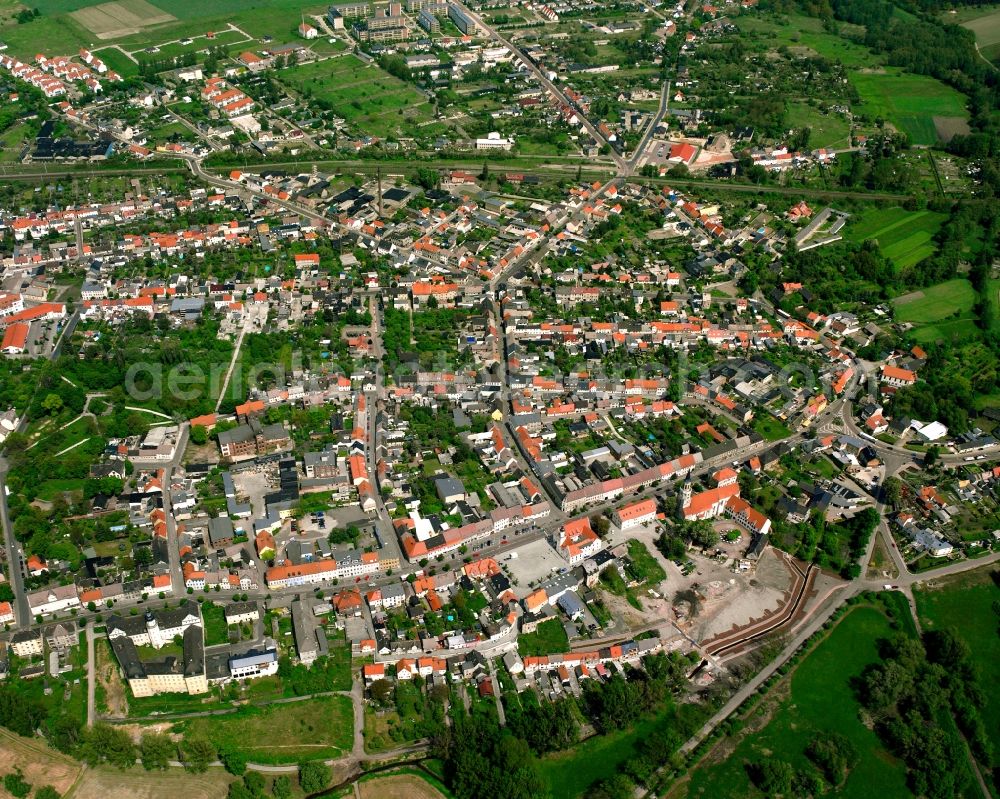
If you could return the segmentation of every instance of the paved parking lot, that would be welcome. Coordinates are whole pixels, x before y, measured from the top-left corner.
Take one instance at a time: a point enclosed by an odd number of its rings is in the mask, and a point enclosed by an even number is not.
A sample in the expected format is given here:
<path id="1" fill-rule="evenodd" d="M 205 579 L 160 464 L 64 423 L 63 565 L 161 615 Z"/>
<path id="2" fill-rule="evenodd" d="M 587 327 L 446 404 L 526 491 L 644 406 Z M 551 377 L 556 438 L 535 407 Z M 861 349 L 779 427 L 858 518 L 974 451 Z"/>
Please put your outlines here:
<path id="1" fill-rule="evenodd" d="M 234 484 L 238 492 L 244 495 L 249 499 L 255 518 L 260 518 L 266 515 L 266 505 L 264 501 L 264 496 L 274 490 L 274 468 L 268 469 L 264 467 L 245 470 L 234 474 Z"/>
<path id="2" fill-rule="evenodd" d="M 512 577 L 517 580 L 517 593 L 521 596 L 527 596 L 537 585 L 559 570 L 568 566 L 567 562 L 559 555 L 547 540 L 537 540 L 516 548 L 517 558 L 506 562 L 501 555 L 499 559 L 503 566 L 507 567 Z"/>

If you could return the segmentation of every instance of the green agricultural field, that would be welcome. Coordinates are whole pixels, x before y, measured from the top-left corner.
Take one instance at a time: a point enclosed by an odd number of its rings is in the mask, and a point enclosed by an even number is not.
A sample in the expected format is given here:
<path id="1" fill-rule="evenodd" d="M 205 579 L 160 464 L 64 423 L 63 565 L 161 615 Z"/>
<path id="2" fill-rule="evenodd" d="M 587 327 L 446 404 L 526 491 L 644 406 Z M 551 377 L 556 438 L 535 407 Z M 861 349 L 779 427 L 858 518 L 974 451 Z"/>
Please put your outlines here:
<path id="1" fill-rule="evenodd" d="M 837 797 L 865 799 L 875 796 L 885 799 L 909 797 L 904 766 L 887 752 L 876 734 L 858 719 L 860 707 L 851 684 L 869 664 L 878 662 L 878 641 L 894 634 L 889 618 L 877 607 L 862 605 L 849 611 L 829 634 L 795 669 L 787 686 L 773 689 L 776 693 L 786 691 L 777 707 L 767 707 L 769 700 L 747 722 L 747 727 L 756 730 L 741 737 L 725 759 L 719 762 L 711 754 L 693 771 L 686 795 L 689 799 L 728 796 L 753 797 L 761 795 L 750 782 L 746 769 L 748 763 L 771 757 L 787 761 L 796 769 L 812 766 L 804 753 L 805 747 L 814 736 L 838 733 L 851 740 L 860 755 L 859 762 L 836 793 Z"/>
<path id="2" fill-rule="evenodd" d="M 941 82 L 929 77 L 913 75 L 892 68 L 879 72 L 852 72 L 850 78 L 863 102 L 856 110 L 875 118 L 880 116 L 908 135 L 913 144 L 934 145 L 940 140 L 935 122 L 944 119 L 967 122 L 968 118 L 965 96 Z"/>
<path id="3" fill-rule="evenodd" d="M 989 737 L 995 741 L 1000 740 L 1000 693 L 991 689 L 1000 684 L 1000 618 L 994 606 L 1000 599 L 1000 585 L 997 581 L 997 569 L 983 568 L 925 585 L 914 592 L 923 630 L 952 628 L 969 646 L 974 661 L 978 666 L 981 677 L 981 684 L 986 690 L 986 704 L 983 710 L 983 719 L 987 726 Z"/>
<path id="4" fill-rule="evenodd" d="M 942 338 L 951 338 L 955 336 L 974 336 L 978 333 L 973 312 L 976 295 L 971 285 L 966 279 L 958 278 L 895 299 L 897 321 L 913 323 L 917 328 L 914 336 L 921 341 L 932 341 Z"/>
<path id="5" fill-rule="evenodd" d="M 936 250 L 933 239 L 945 220 L 946 215 L 924 210 L 911 212 L 898 207 L 868 211 L 861 215 L 848 227 L 845 238 L 855 242 L 870 240 L 877 241 L 882 254 L 893 262 L 896 267 L 902 270 L 910 267 L 933 254 Z"/>
<path id="6" fill-rule="evenodd" d="M 410 126 L 433 120 L 433 108 L 423 95 L 414 88 L 373 65 L 367 65 L 353 55 L 345 55 L 324 61 L 282 70 L 278 78 L 293 90 L 307 97 L 329 105 L 339 116 L 377 136 L 383 136 L 402 131 L 403 119 Z"/>
<path id="7" fill-rule="evenodd" d="M 353 737 L 353 712 L 350 698 L 342 695 L 334 695 L 283 704 L 274 704 L 261 707 L 245 707 L 231 715 L 197 718 L 184 722 L 185 731 L 195 736 L 202 735 L 218 747 L 242 750 L 253 762 L 270 763 L 295 763 L 304 760 L 335 758 L 351 749 Z"/>

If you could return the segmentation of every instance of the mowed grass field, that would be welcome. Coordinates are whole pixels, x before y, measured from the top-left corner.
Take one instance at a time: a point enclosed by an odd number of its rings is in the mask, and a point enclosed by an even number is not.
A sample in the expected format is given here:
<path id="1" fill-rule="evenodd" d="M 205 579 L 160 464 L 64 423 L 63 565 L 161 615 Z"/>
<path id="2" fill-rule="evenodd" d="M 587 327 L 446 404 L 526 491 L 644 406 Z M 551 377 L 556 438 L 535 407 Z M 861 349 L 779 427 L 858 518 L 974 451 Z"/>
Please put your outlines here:
<path id="1" fill-rule="evenodd" d="M 863 101 L 857 110 L 870 116 L 883 118 L 908 135 L 913 144 L 934 145 L 940 140 L 935 122 L 935 117 L 960 123 L 968 120 L 965 96 L 943 83 L 932 78 L 904 73 L 898 70 L 887 69 L 883 72 L 853 72 L 849 77 Z"/>
<path id="2" fill-rule="evenodd" d="M 411 86 L 373 65 L 367 65 L 353 55 L 345 55 L 324 61 L 282 70 L 278 76 L 280 80 L 301 95 L 330 103 L 335 112 L 351 123 L 356 123 L 376 136 L 384 136 L 394 132 L 402 132 L 403 119 L 410 125 L 433 120 L 433 108 L 423 95 Z"/>
<path id="3" fill-rule="evenodd" d="M 946 219 L 946 215 L 925 210 L 919 211 L 908 211 L 899 207 L 870 210 L 857 217 L 848 227 L 845 238 L 857 242 L 877 240 L 881 253 L 901 270 L 915 265 L 935 252 L 934 237 Z"/>
<path id="4" fill-rule="evenodd" d="M 362 799 L 444 799 L 445 795 L 434 786 L 426 779 L 416 774 L 393 774 L 364 780 L 358 782 L 358 793 Z"/>
<path id="5" fill-rule="evenodd" d="M 186 799 L 225 799 L 229 785 L 237 779 L 220 768 L 213 768 L 203 774 L 193 774 L 176 767 L 165 772 L 148 772 L 137 766 L 127 772 L 103 766 L 86 770 L 73 788 L 65 794 L 64 799 L 162 799 L 166 797 L 182 797 Z"/>
<path id="6" fill-rule="evenodd" d="M 992 606 L 1000 600 L 1000 583 L 995 579 L 998 573 L 996 568 L 984 568 L 923 585 L 914 593 L 923 630 L 952 629 L 968 644 L 974 661 L 978 666 L 982 686 L 986 694 L 986 704 L 981 710 L 991 740 L 1000 741 L 1000 693 L 995 689 L 1000 683 L 1000 617 Z M 1000 762 L 995 755 L 994 762 Z"/>
<path id="7" fill-rule="evenodd" d="M 957 278 L 916 292 L 899 297 L 894 301 L 897 321 L 912 323 L 916 328 L 913 335 L 920 341 L 925 342 L 962 336 L 978 336 L 973 309 L 976 298 L 975 290 L 966 279 Z"/>
<path id="8" fill-rule="evenodd" d="M 139 33 L 145 28 L 161 25 L 176 21 L 176 17 L 159 9 L 144 0 L 114 0 L 74 11 L 70 15 L 77 23 L 100 39 L 112 39 Z"/>
<path id="9" fill-rule="evenodd" d="M 303 760 L 335 758 L 352 748 L 353 740 L 353 711 L 350 697 L 339 695 L 310 698 L 309 700 L 269 705 L 258 708 L 245 708 L 232 715 L 197 718 L 183 723 L 185 729 L 195 735 L 203 735 L 220 748 L 233 748 L 243 750 L 251 761 L 274 764 L 299 762 Z"/>
<path id="10" fill-rule="evenodd" d="M 811 766 L 803 751 L 813 737 L 836 732 L 851 740 L 860 755 L 860 761 L 834 795 L 848 799 L 894 799 L 912 796 L 905 782 L 905 767 L 886 751 L 878 736 L 859 719 L 860 707 L 851 684 L 869 664 L 878 662 L 877 641 L 893 634 L 888 617 L 876 607 L 861 605 L 849 611 L 823 641 L 800 663 L 791 676 L 786 695 L 767 720 L 767 708 L 763 708 L 747 722 L 747 727 L 765 723 L 757 732 L 748 730 L 731 751 L 720 744 L 724 759 L 711 752 L 693 772 L 685 794 L 690 799 L 709 799 L 713 797 L 757 797 L 762 795 L 750 782 L 746 769 L 748 763 L 768 758 L 782 759 L 797 768 Z"/>

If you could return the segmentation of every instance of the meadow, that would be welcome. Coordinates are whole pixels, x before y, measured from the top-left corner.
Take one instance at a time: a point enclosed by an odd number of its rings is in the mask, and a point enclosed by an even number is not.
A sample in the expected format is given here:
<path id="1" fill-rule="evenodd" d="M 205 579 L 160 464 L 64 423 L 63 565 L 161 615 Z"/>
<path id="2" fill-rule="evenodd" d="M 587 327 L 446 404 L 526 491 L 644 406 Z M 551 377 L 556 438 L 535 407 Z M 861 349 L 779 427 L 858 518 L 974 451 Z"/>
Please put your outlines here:
<path id="1" fill-rule="evenodd" d="M 80 778 L 65 796 L 65 799 L 159 799 L 165 796 L 182 796 L 186 799 L 222 799 L 226 794 L 228 785 L 236 779 L 222 769 L 212 769 L 203 774 L 193 774 L 176 767 L 164 772 L 147 772 L 140 766 L 124 771 L 105 766 L 85 770 Z"/>
<path id="2" fill-rule="evenodd" d="M 842 114 L 831 113 L 823 114 L 806 103 L 796 101 L 788 103 L 786 112 L 785 123 L 788 128 L 800 129 L 808 127 L 811 132 L 809 143 L 809 148 L 842 148 L 850 142 L 850 125 Z"/>
<path id="3" fill-rule="evenodd" d="M 863 102 L 855 109 L 873 118 L 883 118 L 910 137 L 911 143 L 921 145 L 935 145 L 940 139 L 934 118 L 953 121 L 966 121 L 968 117 L 965 96 L 941 82 L 929 77 L 908 74 L 895 69 L 886 69 L 878 72 L 854 72 L 849 76 Z"/>
<path id="4" fill-rule="evenodd" d="M 740 796 L 751 797 L 762 795 L 750 782 L 746 769 L 748 763 L 770 757 L 779 758 L 798 768 L 812 767 L 803 750 L 813 737 L 837 732 L 852 741 L 861 757 L 836 794 L 840 797 L 864 799 L 875 795 L 883 799 L 909 797 L 904 767 L 886 751 L 876 734 L 859 720 L 860 707 L 851 684 L 870 664 L 878 661 L 878 641 L 894 634 L 889 618 L 879 608 L 861 604 L 849 611 L 793 672 L 789 682 L 772 690 L 785 692 L 776 708 L 766 700 L 746 723 L 747 734 L 736 740 L 726 740 L 694 770 L 687 786 L 686 797 Z M 715 754 L 720 751 L 724 753 L 721 761 Z"/>
<path id="5" fill-rule="evenodd" d="M 263 707 L 245 707 L 231 715 L 195 718 L 183 723 L 187 733 L 207 737 L 216 747 L 242 750 L 252 762 L 279 764 L 299 762 L 303 760 L 335 758 L 351 749 L 353 737 L 353 714 L 350 697 L 341 695 L 312 697 L 306 701 L 267 705 Z"/>
<path id="6" fill-rule="evenodd" d="M 540 770 L 548 785 L 551 799 L 579 799 L 596 782 L 619 770 L 621 766 L 636 755 L 638 745 L 652 734 L 662 729 L 673 729 L 684 737 L 704 719 L 703 709 L 691 704 L 683 704 L 641 721 L 628 729 L 591 737 L 569 750 L 544 757 L 540 763 Z"/>
<path id="7" fill-rule="evenodd" d="M 993 605 L 1000 601 L 1000 585 L 995 578 L 997 574 L 995 569 L 985 568 L 926 584 L 914 592 L 919 616 L 924 630 L 952 628 L 969 646 L 973 660 L 979 668 L 982 686 L 986 689 L 986 702 L 982 714 L 990 737 L 995 741 L 1000 739 L 1000 693 L 989 689 L 1000 684 L 1000 636 L 998 629 L 1000 618 Z"/>
<path id="8" fill-rule="evenodd" d="M 908 211 L 899 207 L 873 209 L 863 213 L 850 223 L 845 236 L 847 240 L 857 242 L 876 240 L 884 256 L 893 262 L 897 269 L 903 270 L 934 254 L 936 249 L 933 238 L 945 220 L 946 215 L 925 210 L 919 211 Z"/>
<path id="9" fill-rule="evenodd" d="M 411 86 L 373 65 L 367 65 L 351 54 L 282 70 L 279 79 L 297 93 L 330 104 L 337 114 L 350 123 L 359 125 L 375 136 L 387 136 L 401 130 L 404 118 L 411 125 L 431 121 L 433 117 L 433 108 L 423 95 Z"/>
<path id="10" fill-rule="evenodd" d="M 895 299 L 897 321 L 912 323 L 916 328 L 914 335 L 917 340 L 925 342 L 956 336 L 974 336 L 977 332 L 973 311 L 976 295 L 970 283 L 965 278 L 957 278 Z"/>
<path id="11" fill-rule="evenodd" d="M 824 31 L 821 19 L 797 15 L 790 15 L 777 21 L 772 18 L 746 15 L 735 18 L 735 22 L 742 31 L 773 38 L 775 45 L 784 45 L 804 53 L 814 53 L 834 62 L 839 62 L 848 67 L 869 67 L 879 64 L 878 57 L 865 47 L 844 37 L 863 30 L 847 24 L 840 25 L 844 36 L 840 36 Z"/>
<path id="12" fill-rule="evenodd" d="M 529 656 L 536 656 L 568 651 L 568 638 L 561 622 L 557 619 L 551 619 L 538 625 L 535 632 L 518 635 L 518 650 L 522 657 Z"/>

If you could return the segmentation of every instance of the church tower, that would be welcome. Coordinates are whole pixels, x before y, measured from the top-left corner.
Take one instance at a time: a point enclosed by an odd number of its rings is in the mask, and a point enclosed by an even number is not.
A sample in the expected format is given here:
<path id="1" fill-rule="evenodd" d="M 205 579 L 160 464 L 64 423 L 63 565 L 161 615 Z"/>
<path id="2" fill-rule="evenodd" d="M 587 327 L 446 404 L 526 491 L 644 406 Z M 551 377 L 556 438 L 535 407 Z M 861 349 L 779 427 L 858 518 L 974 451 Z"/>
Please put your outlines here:
<path id="1" fill-rule="evenodd" d="M 692 482 L 689 474 L 682 487 L 681 497 L 682 501 L 681 505 L 682 509 L 682 512 L 690 506 L 692 498 Z"/>
<path id="2" fill-rule="evenodd" d="M 151 646 L 157 649 L 161 648 L 164 642 L 156 619 L 151 610 L 147 610 L 144 617 L 147 632 Z"/>

